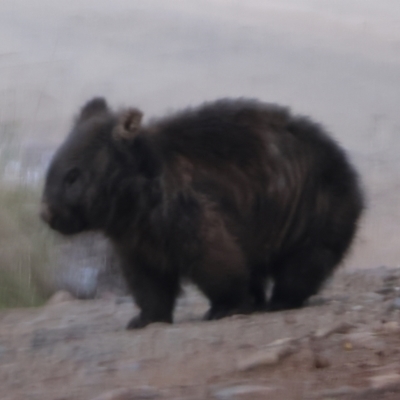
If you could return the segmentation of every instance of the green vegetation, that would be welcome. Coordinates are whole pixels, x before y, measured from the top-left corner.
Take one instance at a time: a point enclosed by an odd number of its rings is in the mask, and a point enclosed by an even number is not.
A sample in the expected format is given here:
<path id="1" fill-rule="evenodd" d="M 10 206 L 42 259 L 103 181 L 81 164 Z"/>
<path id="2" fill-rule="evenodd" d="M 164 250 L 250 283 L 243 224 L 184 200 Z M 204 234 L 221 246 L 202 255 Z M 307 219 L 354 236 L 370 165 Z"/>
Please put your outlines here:
<path id="1" fill-rule="evenodd" d="M 17 127 L 12 124 L 0 124 L 0 308 L 34 306 L 42 303 L 50 296 L 53 279 L 53 274 L 51 270 L 51 260 L 54 238 L 51 233 L 41 222 L 38 217 L 38 213 L 40 197 L 40 185 L 32 185 L 15 176 L 9 177 L 7 167 L 11 163 L 20 161 L 18 158 L 20 153 L 16 138 Z"/>

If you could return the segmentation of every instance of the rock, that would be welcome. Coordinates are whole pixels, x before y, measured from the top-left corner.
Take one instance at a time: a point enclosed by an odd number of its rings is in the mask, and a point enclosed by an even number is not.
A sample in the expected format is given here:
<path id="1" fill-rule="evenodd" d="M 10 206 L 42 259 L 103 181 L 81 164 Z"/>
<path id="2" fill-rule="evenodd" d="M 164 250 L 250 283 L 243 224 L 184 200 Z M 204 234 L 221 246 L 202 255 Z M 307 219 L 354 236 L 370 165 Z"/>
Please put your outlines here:
<path id="1" fill-rule="evenodd" d="M 132 399 L 130 391 L 126 389 L 116 389 L 111 391 L 104 393 L 97 397 L 92 399 L 93 400 L 130 400 Z"/>
<path id="2" fill-rule="evenodd" d="M 346 350 L 350 350 L 354 348 L 362 348 L 372 350 L 378 353 L 382 353 L 385 349 L 385 343 L 377 338 L 373 333 L 369 332 L 356 332 L 345 335 L 343 339 L 344 341 L 344 347 Z"/>
<path id="3" fill-rule="evenodd" d="M 46 305 L 54 305 L 71 301 L 76 299 L 70 292 L 63 290 L 59 290 L 61 291 L 58 291 L 47 301 Z"/>
<path id="4" fill-rule="evenodd" d="M 289 314 L 285 315 L 284 320 L 287 324 L 293 324 L 297 323 L 297 319 L 295 315 L 291 313 L 287 313 Z"/>
<path id="5" fill-rule="evenodd" d="M 280 360 L 287 356 L 295 351 L 295 347 L 292 339 L 288 338 L 275 341 L 269 344 L 265 349 L 258 351 L 242 360 L 238 361 L 237 366 L 238 371 L 246 371 L 261 367 L 270 366 L 277 364 Z"/>
<path id="6" fill-rule="evenodd" d="M 110 391 L 104 393 L 92 399 L 93 400 L 137 400 L 154 399 L 160 397 L 160 393 L 153 388 L 149 387 L 143 387 L 141 388 L 131 389 L 131 390 L 123 388 L 117 389 Z"/>
<path id="7" fill-rule="evenodd" d="M 393 310 L 400 310 L 400 297 L 396 297 L 398 298 L 395 298 L 390 306 L 390 309 Z"/>
<path id="8" fill-rule="evenodd" d="M 110 291 L 105 291 L 104 292 L 100 292 L 100 294 L 95 298 L 108 301 L 113 301 L 117 305 L 116 300 L 118 297 L 116 294 Z"/>
<path id="9" fill-rule="evenodd" d="M 61 289 L 67 290 L 80 299 L 90 299 L 98 297 L 105 291 L 110 291 L 118 295 L 128 294 L 125 282 L 120 271 L 120 262 L 111 247 L 110 243 L 103 235 L 92 232 L 87 232 L 79 235 L 66 238 L 62 245 L 57 248 L 56 266 L 58 273 L 56 276 L 56 286 Z"/>
<path id="10" fill-rule="evenodd" d="M 375 389 L 380 389 L 388 387 L 395 385 L 400 384 L 400 374 L 396 373 L 391 373 L 393 374 L 380 375 L 372 377 L 369 379 L 371 383 L 371 387 Z"/>
<path id="11" fill-rule="evenodd" d="M 383 301 L 384 296 L 381 294 L 374 292 L 368 292 L 364 294 L 363 293 L 362 298 L 363 300 L 368 303 L 377 303 Z"/>
<path id="12" fill-rule="evenodd" d="M 334 314 L 337 315 L 343 315 L 346 311 L 346 305 L 342 303 L 335 303 L 333 307 Z"/>
<path id="13" fill-rule="evenodd" d="M 321 369 L 329 367 L 331 364 L 331 357 L 327 356 L 329 355 L 325 353 L 317 353 L 316 355 L 315 353 L 314 363 L 314 367 L 318 369 Z"/>
<path id="14" fill-rule="evenodd" d="M 395 274 L 388 274 L 388 275 L 384 277 L 383 282 L 387 284 L 391 284 L 395 283 L 398 279 L 399 277 Z"/>
<path id="15" fill-rule="evenodd" d="M 322 398 L 325 400 L 332 398 L 340 397 L 348 395 L 355 394 L 359 392 L 359 389 L 356 388 L 351 386 L 342 386 L 337 388 L 324 390 L 317 393 L 317 399 Z"/>
<path id="16" fill-rule="evenodd" d="M 395 291 L 393 287 L 384 287 L 378 290 L 376 290 L 376 293 L 386 296 L 386 295 L 390 295 L 391 294 Z"/>
<path id="17" fill-rule="evenodd" d="M 277 364 L 281 357 L 280 353 L 280 349 L 268 349 L 270 350 L 260 351 L 245 359 L 238 362 L 237 367 L 238 371 L 245 371 L 253 369 L 264 366 Z"/>
<path id="18" fill-rule="evenodd" d="M 357 366 L 365 370 L 370 369 L 376 369 L 380 367 L 381 365 L 382 364 L 378 361 L 370 360 L 368 361 L 362 361 L 357 363 Z"/>
<path id="19" fill-rule="evenodd" d="M 353 349 L 353 346 L 351 342 L 346 342 L 343 344 L 343 348 L 346 350 L 348 350 L 348 351 Z"/>
<path id="20" fill-rule="evenodd" d="M 160 329 L 164 329 L 170 327 L 171 327 L 171 323 L 167 322 L 153 322 L 146 326 L 147 330 L 153 329 L 157 330 Z M 173 329 L 175 329 L 174 327 Z"/>
<path id="21" fill-rule="evenodd" d="M 340 334 L 344 334 L 355 328 L 355 326 L 349 323 L 345 322 L 341 322 L 330 326 L 321 328 L 316 331 L 314 335 L 314 338 L 320 339 L 328 337 L 331 335 L 336 333 Z"/>
<path id="22" fill-rule="evenodd" d="M 12 348 L 10 343 L 4 344 L 6 343 L 0 342 L 0 364 L 2 363 L 14 361 L 16 357 L 17 350 Z"/>
<path id="23" fill-rule="evenodd" d="M 323 306 L 329 304 L 330 300 L 320 296 L 316 296 L 309 299 L 308 304 L 309 307 L 316 307 Z"/>
<path id="24" fill-rule="evenodd" d="M 130 296 L 120 296 L 115 299 L 115 304 L 117 305 L 129 303 L 133 303 L 132 297 Z"/>
<path id="25" fill-rule="evenodd" d="M 269 343 L 266 347 L 269 348 L 271 348 L 290 345 L 294 345 L 294 340 L 291 338 L 284 338 L 282 339 L 278 339 L 274 341 Z"/>
<path id="26" fill-rule="evenodd" d="M 72 327 L 57 329 L 40 329 L 32 331 L 32 336 L 30 344 L 30 348 L 35 351 L 47 348 L 53 348 L 57 345 L 64 342 L 69 342 L 77 340 L 83 340 L 87 332 L 87 328 L 84 326 L 70 326 Z"/>
<path id="27" fill-rule="evenodd" d="M 242 399 L 249 398 L 247 399 L 260 398 L 268 398 L 269 393 L 275 389 L 267 386 L 255 385 L 238 385 L 215 390 L 212 394 L 215 399 L 222 400 L 231 400 Z"/>
<path id="28" fill-rule="evenodd" d="M 297 351 L 292 355 L 291 360 L 291 364 L 293 368 L 301 370 L 304 369 L 309 370 L 313 370 L 315 367 L 315 353 L 308 344 L 304 346 L 301 346 L 298 351 Z"/>
<path id="29" fill-rule="evenodd" d="M 400 332 L 400 324 L 396 321 L 389 321 L 391 322 L 387 322 L 382 325 L 382 330 L 387 333 L 396 333 Z"/>

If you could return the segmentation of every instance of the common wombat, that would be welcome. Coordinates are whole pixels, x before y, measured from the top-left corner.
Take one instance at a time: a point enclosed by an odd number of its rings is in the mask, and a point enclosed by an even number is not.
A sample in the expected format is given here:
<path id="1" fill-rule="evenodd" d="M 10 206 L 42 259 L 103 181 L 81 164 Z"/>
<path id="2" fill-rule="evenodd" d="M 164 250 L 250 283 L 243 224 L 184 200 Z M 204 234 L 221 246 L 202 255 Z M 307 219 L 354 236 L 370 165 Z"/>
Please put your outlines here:
<path id="1" fill-rule="evenodd" d="M 174 305 L 182 278 L 190 278 L 210 300 L 211 306 L 205 318 L 216 319 L 229 315 L 267 309 L 274 310 L 299 307 L 314 294 L 343 258 L 354 236 L 363 203 L 357 176 L 340 147 L 316 124 L 307 118 L 293 115 L 285 108 L 252 100 L 219 100 L 142 125 L 142 114 L 137 108 L 113 112 L 103 98 L 94 98 L 82 108 L 67 139 L 55 155 L 47 173 L 41 216 L 52 228 L 64 234 L 72 234 L 89 230 L 101 230 L 111 240 L 122 261 L 124 275 L 140 310 L 140 315 L 130 321 L 127 328 L 139 328 L 156 321 L 172 322 Z M 266 300 L 265 285 L 269 279 L 273 282 L 272 297 Z"/>

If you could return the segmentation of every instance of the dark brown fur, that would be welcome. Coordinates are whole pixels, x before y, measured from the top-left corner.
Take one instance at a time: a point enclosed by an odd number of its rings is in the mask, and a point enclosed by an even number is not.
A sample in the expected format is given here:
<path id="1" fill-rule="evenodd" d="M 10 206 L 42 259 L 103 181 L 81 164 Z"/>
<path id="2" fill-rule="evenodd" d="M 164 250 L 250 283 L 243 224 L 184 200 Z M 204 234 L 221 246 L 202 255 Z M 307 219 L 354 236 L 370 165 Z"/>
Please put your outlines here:
<path id="1" fill-rule="evenodd" d="M 57 152 L 49 169 L 44 192 L 42 217 L 53 228 L 65 234 L 72 234 L 87 230 L 101 230 L 110 238 L 123 262 L 123 272 L 141 313 L 129 323 L 128 328 L 141 327 L 156 321 L 172 322 L 174 306 L 182 277 L 190 278 L 210 300 L 211 306 L 206 318 L 215 319 L 236 313 L 267 309 L 275 310 L 302 306 L 309 297 L 316 293 L 345 255 L 353 238 L 363 203 L 356 174 L 339 146 L 326 135 L 321 127 L 306 118 L 293 116 L 284 108 L 251 100 L 220 100 L 141 126 L 141 111 L 134 109 L 119 113 L 111 111 L 104 100 L 96 98 L 90 101 L 82 109 L 67 140 Z M 271 298 L 267 301 L 264 287 L 270 279 L 274 284 Z"/>

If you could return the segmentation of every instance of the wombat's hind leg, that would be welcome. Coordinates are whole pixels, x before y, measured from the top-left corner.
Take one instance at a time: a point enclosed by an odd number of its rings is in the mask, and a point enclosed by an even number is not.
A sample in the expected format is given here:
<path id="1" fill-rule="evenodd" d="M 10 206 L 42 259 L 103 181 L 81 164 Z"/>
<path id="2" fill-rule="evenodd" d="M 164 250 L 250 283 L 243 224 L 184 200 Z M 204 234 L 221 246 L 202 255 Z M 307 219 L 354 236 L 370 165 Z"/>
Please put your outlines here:
<path id="1" fill-rule="evenodd" d="M 239 305 L 239 302 L 235 301 L 230 301 L 227 299 L 221 299 L 215 300 L 215 299 L 211 301 L 211 306 L 202 319 L 207 320 L 216 320 L 227 317 L 232 315 L 241 314 L 249 314 L 255 311 L 253 304 L 249 301 L 242 301 Z"/>
<path id="2" fill-rule="evenodd" d="M 302 248 L 286 257 L 274 266 L 274 285 L 272 295 L 267 309 L 273 311 L 296 308 L 302 307 L 308 298 L 317 293 L 324 282 L 330 275 L 333 271 L 339 260 L 333 251 L 323 246 L 312 248 L 309 246 Z"/>
<path id="3" fill-rule="evenodd" d="M 267 268 L 267 266 L 263 264 L 253 264 L 251 269 L 250 288 L 250 294 L 252 297 L 255 312 L 256 311 L 266 311 L 268 306 L 267 302 L 266 287 L 266 281 L 267 281 L 265 272 Z"/>
<path id="4" fill-rule="evenodd" d="M 219 319 L 236 314 L 247 314 L 254 311 L 254 303 L 248 289 L 248 277 L 246 273 L 241 273 L 238 271 L 226 269 L 220 276 L 217 268 L 213 274 L 208 274 L 206 270 L 197 275 L 194 280 L 202 291 L 210 300 L 211 306 L 207 313 L 205 314 L 204 319 L 209 320 L 214 320 Z"/>
<path id="5" fill-rule="evenodd" d="M 259 280 L 253 279 L 252 280 L 250 284 L 250 292 L 253 298 L 254 310 L 257 311 L 263 311 L 267 310 L 268 305 L 267 302 L 265 286 L 263 280 Z"/>
<path id="6" fill-rule="evenodd" d="M 179 279 L 176 275 L 158 274 L 156 275 L 147 271 L 135 271 L 135 275 L 128 278 L 128 282 L 133 294 L 134 299 L 137 305 L 141 310 L 138 316 L 134 317 L 127 325 L 127 329 L 133 329 L 142 328 L 151 323 L 160 322 L 172 323 L 173 319 L 173 311 L 176 299 L 180 291 Z"/>
<path id="7" fill-rule="evenodd" d="M 203 249 L 202 254 L 202 259 L 192 267 L 191 278 L 208 298 L 211 304 L 210 310 L 206 313 L 205 318 L 207 320 L 218 319 L 235 314 L 249 313 L 254 311 L 254 302 L 250 293 L 250 271 L 248 263 L 236 238 L 230 233 L 225 224 L 225 221 L 221 214 L 216 211 L 216 209 L 207 203 L 204 210 L 201 233 Z"/>

